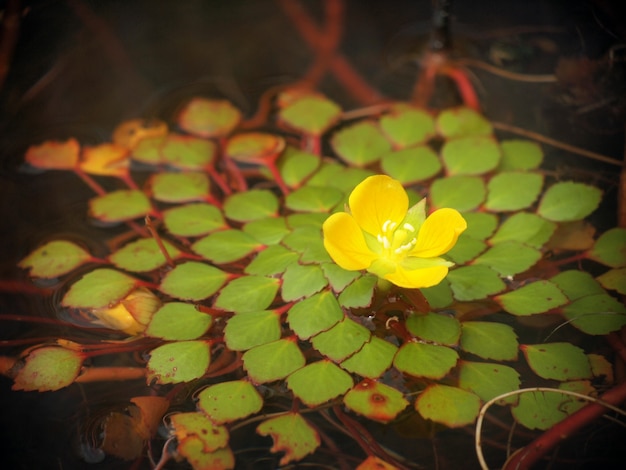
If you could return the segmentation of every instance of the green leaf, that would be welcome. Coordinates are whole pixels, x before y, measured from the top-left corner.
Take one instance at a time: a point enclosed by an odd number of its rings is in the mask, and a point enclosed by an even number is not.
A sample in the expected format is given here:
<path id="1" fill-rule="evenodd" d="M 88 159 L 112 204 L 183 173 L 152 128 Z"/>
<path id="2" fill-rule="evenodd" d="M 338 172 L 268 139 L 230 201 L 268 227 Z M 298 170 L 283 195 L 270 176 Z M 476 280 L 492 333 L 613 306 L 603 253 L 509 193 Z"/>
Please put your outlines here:
<path id="1" fill-rule="evenodd" d="M 419 315 L 411 314 L 406 320 L 406 327 L 411 334 L 423 340 L 451 346 L 457 344 L 461 333 L 461 327 L 459 321 L 452 317 L 443 314 L 429 313 L 425 315 Z"/>
<path id="2" fill-rule="evenodd" d="M 256 432 L 263 436 L 271 436 L 274 443 L 270 452 L 286 452 L 279 462 L 281 467 L 286 465 L 291 462 L 297 461 L 314 452 L 320 445 L 320 438 L 316 431 L 300 414 L 292 412 L 268 419 L 264 421 L 257 427 Z"/>
<path id="3" fill-rule="evenodd" d="M 297 213 L 295 214 L 291 214 L 286 217 L 288 227 L 292 229 L 308 227 L 312 229 L 313 228 L 321 230 L 324 221 L 328 218 L 328 214 L 320 213 Z"/>
<path id="4" fill-rule="evenodd" d="M 337 362 L 339 362 L 358 351 L 370 338 L 371 334 L 369 330 L 355 321 L 346 317 L 326 331 L 319 333 L 311 338 L 310 340 L 314 348 L 318 350 L 321 354 Z"/>
<path id="5" fill-rule="evenodd" d="M 203 235 L 218 230 L 223 229 L 227 227 L 222 215 L 219 209 L 209 204 L 203 203 L 195 203 L 172 208 L 163 212 L 163 221 L 168 231 L 174 235 L 185 237 L 193 237 Z"/>
<path id="6" fill-rule="evenodd" d="M 144 217 L 152 211 L 152 207 L 148 198 L 142 191 L 136 190 L 116 190 L 105 195 L 94 198 L 89 201 L 89 212 L 90 216 L 104 222 L 115 223 L 130 220 L 141 217 Z"/>
<path id="7" fill-rule="evenodd" d="M 344 288 L 358 277 L 360 276 L 360 272 L 346 270 L 334 263 L 323 263 L 321 266 L 325 276 L 328 280 L 330 285 L 335 292 L 341 292 Z"/>
<path id="8" fill-rule="evenodd" d="M 462 212 L 474 210 L 481 205 L 485 198 L 486 191 L 483 179 L 476 176 L 457 175 L 435 180 L 431 186 L 430 195 L 432 205 L 436 208 L 452 208 Z"/>
<path id="9" fill-rule="evenodd" d="M 150 353 L 150 358 L 146 366 L 147 370 L 147 379 L 148 385 L 154 381 L 159 384 L 187 382 L 200 378 L 206 373 L 210 363 L 210 345 L 204 341 L 197 340 L 193 341 L 183 341 L 165 344 L 154 349 Z"/>
<path id="10" fill-rule="evenodd" d="M 353 386 L 353 381 L 349 374 L 330 361 L 328 360 L 322 360 L 308 365 L 291 374 L 286 381 L 288 387 L 294 394 L 298 398 L 306 405 L 310 407 L 318 406 L 344 393 Z"/>
<path id="11" fill-rule="evenodd" d="M 201 170 L 207 167 L 214 159 L 217 153 L 217 146 L 213 141 L 185 135 L 175 134 L 168 134 L 160 149 L 161 159 L 160 163 L 164 163 L 176 168 L 188 170 Z"/>
<path id="12" fill-rule="evenodd" d="M 598 188 L 581 183 L 569 182 L 561 182 L 555 184 L 546 190 L 539 204 L 538 211 L 539 215 L 549 220 L 557 222 L 575 221 L 583 219 L 592 213 L 599 205 L 602 195 L 602 191 Z"/>
<path id="13" fill-rule="evenodd" d="M 166 274 L 162 280 L 159 289 L 163 293 L 183 300 L 198 301 L 209 297 L 219 290 L 228 278 L 228 274 L 212 266 L 202 263 L 190 261 L 178 265 Z"/>
<path id="14" fill-rule="evenodd" d="M 114 253 L 109 256 L 109 261 L 117 267 L 128 271 L 139 272 L 143 272 L 152 271 L 164 265 L 167 261 L 155 239 L 150 238 L 136 240 L 125 245 Z M 166 240 L 161 240 L 170 257 L 174 259 L 180 255 L 180 251 L 176 247 Z"/>
<path id="15" fill-rule="evenodd" d="M 197 401 L 198 408 L 208 415 L 213 423 L 219 424 L 232 422 L 246 417 L 259 412 L 263 405 L 263 399 L 251 383 L 244 380 L 236 380 L 215 384 L 203 389 L 197 396 Z"/>
<path id="16" fill-rule="evenodd" d="M 577 381 L 563 382 L 557 387 L 562 390 L 570 391 L 590 396 L 596 395 L 597 393 L 596 389 L 592 386 L 590 380 L 581 380 Z M 588 401 L 580 398 L 565 395 L 561 408 L 564 411 L 568 414 L 572 414 L 582 408 L 589 403 Z"/>
<path id="17" fill-rule="evenodd" d="M 574 327 L 590 335 L 604 335 L 614 331 L 620 330 L 622 326 L 626 325 L 626 307 L 621 303 L 612 297 L 606 294 L 597 294 L 579 298 L 563 308 L 563 314 Z"/>
<path id="18" fill-rule="evenodd" d="M 249 312 L 235 315 L 228 320 L 224 332 L 224 340 L 229 349 L 235 351 L 247 350 L 256 346 L 272 342 L 281 338 L 280 316 L 274 311 L 265 311 Z"/>
<path id="19" fill-rule="evenodd" d="M 600 285 L 588 272 L 575 270 L 566 270 L 554 276 L 550 279 L 570 300 L 575 300 L 584 297 L 597 294 L 607 294 Z"/>
<path id="20" fill-rule="evenodd" d="M 456 264 L 461 265 L 466 263 L 472 260 L 485 251 L 487 244 L 480 240 L 468 236 L 463 232 L 458 239 L 457 242 L 451 250 L 446 253 L 446 256 Z"/>
<path id="21" fill-rule="evenodd" d="M 357 279 L 343 290 L 339 296 L 339 303 L 346 308 L 360 308 L 369 306 L 372 300 L 374 289 L 378 280 L 377 276 L 367 274 Z"/>
<path id="22" fill-rule="evenodd" d="M 249 235 L 261 244 L 268 245 L 276 245 L 291 231 L 287 226 L 285 218 L 281 217 L 273 217 L 253 221 L 246 223 L 242 228 L 243 232 Z"/>
<path id="23" fill-rule="evenodd" d="M 502 323 L 478 321 L 468 321 L 461 324 L 462 330 L 460 342 L 460 346 L 463 351 L 476 355 L 484 359 L 501 360 L 505 360 L 510 361 L 517 360 L 518 354 L 518 342 L 516 333 L 511 326 Z"/>
<path id="24" fill-rule="evenodd" d="M 318 263 L 330 262 L 331 259 L 323 244 L 321 227 L 307 226 L 302 226 L 296 228 L 282 240 L 282 244 L 286 246 L 292 250 L 300 253 L 300 261 L 303 263 Z"/>
<path id="25" fill-rule="evenodd" d="M 282 277 L 281 297 L 287 302 L 310 296 L 318 292 L 326 286 L 328 282 L 319 265 L 301 265 L 296 263 L 288 265 Z"/>
<path id="26" fill-rule="evenodd" d="M 263 383 L 270 382 L 282 379 L 305 365 L 305 359 L 303 354 L 296 344 L 295 338 L 286 338 L 254 347 L 243 354 L 242 359 L 244 368 L 247 372 L 249 377 L 256 383 Z"/>
<path id="27" fill-rule="evenodd" d="M 97 308 L 115 304 L 127 295 L 131 290 L 137 286 L 138 281 L 131 277 L 118 271 L 106 268 L 98 268 L 86 274 L 79 280 L 73 284 L 63 298 L 62 303 L 63 306 L 81 309 Z"/>
<path id="28" fill-rule="evenodd" d="M 530 367 L 537 375 L 545 379 L 550 379 L 562 381 L 588 378 L 592 377 L 589 361 L 583 350 L 570 343 L 562 342 L 558 343 L 548 343 L 532 345 L 521 345 L 520 347 L 523 352 Z"/>
<path id="29" fill-rule="evenodd" d="M 195 242 L 191 247 L 195 253 L 212 262 L 218 264 L 226 264 L 240 259 L 250 254 L 262 246 L 259 242 L 249 235 L 239 230 L 234 229 L 230 229 L 212 233 Z"/>
<path id="30" fill-rule="evenodd" d="M 597 277 L 597 281 L 605 288 L 609 290 L 614 290 L 623 295 L 626 295 L 626 268 L 619 268 L 610 270 L 603 274 Z"/>
<path id="31" fill-rule="evenodd" d="M 189 412 L 187 413 L 174 413 L 169 415 L 168 419 L 173 428 L 179 444 L 185 441 L 191 437 L 193 440 L 197 439 L 202 445 L 202 450 L 208 453 L 224 447 L 228 444 L 229 437 L 227 429 L 223 426 L 216 424 L 203 413 L 199 412 Z"/>
<path id="32" fill-rule="evenodd" d="M 170 302 L 163 305 L 152 317 L 145 332 L 146 336 L 156 337 L 171 341 L 192 340 L 204 335 L 208 330 L 212 323 L 212 317 L 197 310 L 194 305 L 180 302 Z"/>
<path id="33" fill-rule="evenodd" d="M 457 352 L 453 349 L 448 347 L 414 342 L 407 342 L 400 347 L 394 359 L 394 366 L 400 371 L 416 377 L 421 377 L 433 379 L 441 379 L 455 366 L 459 357 Z"/>
<path id="34" fill-rule="evenodd" d="M 235 468 L 235 459 L 232 450 L 228 447 L 224 447 L 211 452 L 207 452 L 205 447 L 204 440 L 196 435 L 192 435 L 177 444 L 176 452 L 185 458 L 189 464 L 194 469 L 222 469 L 229 470 Z"/>
<path id="35" fill-rule="evenodd" d="M 478 240 L 484 240 L 491 236 L 498 226 L 498 218 L 493 214 L 481 212 L 471 212 L 467 213 L 464 213 L 463 216 L 467 223 L 467 230 L 462 234 Z"/>
<path id="36" fill-rule="evenodd" d="M 224 310 L 239 313 L 263 310 L 271 304 L 276 296 L 279 286 L 279 279 L 262 276 L 243 276 L 230 281 L 226 286 L 222 288 L 215 301 L 214 307 Z"/>
<path id="37" fill-rule="evenodd" d="M 269 217 L 274 217 L 277 215 L 279 203 L 277 198 L 270 190 L 248 190 L 250 191 L 236 193 L 228 197 L 225 202 L 223 208 L 225 214 L 229 219 L 241 222 L 263 219 Z"/>
<path id="38" fill-rule="evenodd" d="M 361 121 L 343 128 L 334 134 L 331 140 L 331 145 L 336 154 L 347 163 L 357 167 L 363 167 L 375 162 L 383 155 L 389 152 L 392 148 L 390 143 L 384 136 L 379 128 L 375 123 L 368 121 Z"/>
<path id="39" fill-rule="evenodd" d="M 518 404 L 511 409 L 512 414 L 516 421 L 529 429 L 547 430 L 565 418 L 568 415 L 562 411 L 562 405 L 564 400 L 569 398 L 560 393 L 548 392 L 529 392 L 521 395 Z"/>
<path id="40" fill-rule="evenodd" d="M 589 360 L 592 371 L 594 377 L 600 379 L 604 383 L 612 384 L 614 380 L 613 373 L 613 365 L 607 358 L 602 355 L 596 354 L 588 354 L 587 356 Z"/>
<path id="41" fill-rule="evenodd" d="M 34 277 L 52 279 L 65 274 L 90 261 L 92 257 L 88 252 L 73 242 L 62 240 L 54 240 L 44 244 L 32 252 L 18 263 L 19 267 L 26 269 L 30 269 L 30 275 Z"/>
<path id="42" fill-rule="evenodd" d="M 401 392 L 389 386 L 370 379 L 365 379 L 352 388 L 344 397 L 343 401 L 347 408 L 372 420 L 383 423 L 387 423 L 396 418 L 398 414 L 408 406 L 409 402 L 406 400 Z"/>
<path id="43" fill-rule="evenodd" d="M 226 100 L 207 99 L 198 97 L 194 97 L 181 111 L 178 118 L 178 123 L 181 128 L 189 133 L 204 137 L 219 137 L 227 135 L 237 126 L 241 119 L 241 112 Z"/>
<path id="44" fill-rule="evenodd" d="M 208 176 L 204 173 L 197 172 L 167 173 L 163 172 L 154 175 L 150 180 L 152 195 L 153 198 L 159 201 L 171 203 L 179 203 L 205 200 L 209 195 L 209 191 L 210 185 Z"/>
<path id="45" fill-rule="evenodd" d="M 589 258 L 608 266 L 615 268 L 626 266 L 626 229 L 622 228 L 613 228 L 602 234 L 596 241 L 593 247 L 588 254 Z"/>
<path id="46" fill-rule="evenodd" d="M 544 280 L 533 282 L 515 290 L 502 295 L 497 296 L 493 299 L 500 304 L 505 311 L 514 315 L 523 316 L 546 312 L 552 309 L 560 306 L 566 303 L 567 299 L 556 285 L 549 281 Z"/>
<path id="47" fill-rule="evenodd" d="M 134 161 L 156 166 L 160 164 L 162 159 L 161 156 L 161 148 L 167 139 L 167 135 L 158 135 L 150 137 L 147 136 L 140 139 L 132 149 L 132 153 L 131 157 Z"/>
<path id="48" fill-rule="evenodd" d="M 341 367 L 350 372 L 364 377 L 373 379 L 381 376 L 391 365 L 398 348 L 387 341 L 372 335 L 370 340 L 364 344 L 360 350 L 341 363 Z"/>
<path id="49" fill-rule="evenodd" d="M 491 124 L 486 118 L 476 111 L 470 108 L 464 107 L 457 107 L 443 110 L 438 116 L 436 123 L 438 132 L 445 138 L 452 138 L 464 136 L 481 135 L 490 135 L 493 131 Z"/>
<path id="50" fill-rule="evenodd" d="M 425 110 L 417 108 L 405 108 L 382 116 L 379 122 L 382 130 L 389 140 L 391 140 L 396 147 L 402 148 L 412 146 L 426 141 L 432 137 L 435 133 L 435 125 L 433 117 Z"/>
<path id="51" fill-rule="evenodd" d="M 421 146 L 417 147 L 411 147 L 384 154 L 381 159 L 381 167 L 383 172 L 404 184 L 408 184 L 429 179 L 438 174 L 442 167 L 441 163 L 436 153 L 429 146 Z"/>
<path id="52" fill-rule="evenodd" d="M 275 161 L 286 146 L 284 138 L 278 135 L 261 132 L 248 132 L 234 135 L 226 142 L 225 154 L 234 160 L 246 164 L 258 164 L 265 165 L 269 161 Z"/>
<path id="53" fill-rule="evenodd" d="M 289 127 L 303 133 L 315 136 L 319 136 L 340 119 L 341 115 L 341 108 L 336 104 L 323 96 L 315 95 L 311 95 L 300 98 L 289 104 L 279 111 L 279 119 Z"/>
<path id="54" fill-rule="evenodd" d="M 275 245 L 267 248 L 259 252 L 253 260 L 248 264 L 244 270 L 247 274 L 271 276 L 284 272 L 287 267 L 298 260 L 299 254 L 290 250 L 280 245 Z"/>
<path id="55" fill-rule="evenodd" d="M 448 281 L 444 280 L 442 282 L 432 287 L 420 289 L 421 292 L 427 300 L 432 309 L 442 309 L 450 306 L 453 302 L 452 290 Z"/>
<path id="56" fill-rule="evenodd" d="M 277 162 L 277 167 L 283 180 L 287 186 L 294 188 L 299 186 L 310 176 L 311 176 L 320 165 L 321 160 L 319 156 L 304 151 L 288 145 L 283 153 L 282 153 Z"/>
<path id="57" fill-rule="evenodd" d="M 486 298 L 501 291 L 506 287 L 496 271 L 486 266 L 463 266 L 450 271 L 447 277 L 451 287 L 454 297 L 460 301 L 468 301 L 482 299 Z"/>
<path id="58" fill-rule="evenodd" d="M 502 277 L 512 276 L 527 270 L 537 263 L 542 258 L 542 253 L 538 250 L 515 241 L 507 241 L 496 244 L 472 262 L 476 265 L 486 265 L 498 272 Z"/>
<path id="59" fill-rule="evenodd" d="M 503 394 L 519 389 L 520 383 L 520 376 L 518 372 L 511 367 L 502 364 L 464 361 L 461 361 L 459 372 L 459 387 L 477 395 L 485 402 Z M 511 404 L 517 402 L 517 397 L 510 397 L 499 401 L 499 404 Z"/>
<path id="60" fill-rule="evenodd" d="M 556 229 L 557 225 L 534 214 L 523 212 L 518 212 L 507 218 L 500 226 L 495 234 L 489 241 L 493 245 L 508 241 L 515 241 L 520 242 L 532 247 L 541 248 L 550 238 Z"/>
<path id="61" fill-rule="evenodd" d="M 441 150 L 441 156 L 444 164 L 447 170 L 450 175 L 480 175 L 489 172 L 497 167 L 500 159 L 500 147 L 494 138 L 490 136 L 468 136 L 446 141 Z"/>
<path id="62" fill-rule="evenodd" d="M 38 347 L 30 351 L 24 360 L 24 365 L 18 368 L 14 379 L 13 390 L 34 391 L 44 392 L 58 390 L 72 384 L 80 372 L 84 357 L 80 352 L 54 346 Z"/>
<path id="63" fill-rule="evenodd" d="M 490 179 L 487 187 L 488 193 L 485 208 L 491 211 L 515 211 L 526 208 L 532 205 L 538 197 L 541 191 L 543 184 L 543 176 L 538 173 L 512 172 L 502 172 Z"/>
<path id="64" fill-rule="evenodd" d="M 518 140 L 504 140 L 499 143 L 502 151 L 502 158 L 500 166 L 500 171 L 521 170 L 533 170 L 540 166 L 543 159 L 543 152 L 539 144 L 532 141 Z"/>
<path id="65" fill-rule="evenodd" d="M 480 401 L 479 397 L 467 391 L 454 387 L 438 384 L 430 386 L 419 395 L 415 403 L 415 407 L 422 417 L 447 426 L 453 428 L 466 426 L 474 422 L 478 415 L 480 407 Z"/>
<path id="66" fill-rule="evenodd" d="M 343 197 L 343 192 L 337 189 L 328 187 L 304 186 L 287 195 L 285 202 L 286 207 L 294 211 L 309 212 L 322 212 L 326 213 L 338 204 Z"/>
<path id="67" fill-rule="evenodd" d="M 287 318 L 290 328 L 297 334 L 300 339 L 307 339 L 316 334 L 329 329 L 344 318 L 343 312 L 337 301 L 336 297 L 330 291 L 323 291 L 293 305 L 289 310 Z"/>

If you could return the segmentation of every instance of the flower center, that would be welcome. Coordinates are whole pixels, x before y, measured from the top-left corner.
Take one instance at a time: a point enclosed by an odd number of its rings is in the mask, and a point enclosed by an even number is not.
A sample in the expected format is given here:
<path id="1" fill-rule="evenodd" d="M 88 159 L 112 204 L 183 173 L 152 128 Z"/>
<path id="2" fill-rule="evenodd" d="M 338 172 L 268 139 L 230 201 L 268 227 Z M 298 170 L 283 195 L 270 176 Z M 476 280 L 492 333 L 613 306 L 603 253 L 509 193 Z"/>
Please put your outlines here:
<path id="1" fill-rule="evenodd" d="M 416 243 L 415 229 L 410 223 L 405 223 L 399 228 L 398 224 L 388 219 L 383 225 L 381 232 L 377 235 L 377 239 L 382 246 L 382 257 L 386 258 L 392 261 L 398 261 L 405 257 L 408 252 L 414 247 Z"/>

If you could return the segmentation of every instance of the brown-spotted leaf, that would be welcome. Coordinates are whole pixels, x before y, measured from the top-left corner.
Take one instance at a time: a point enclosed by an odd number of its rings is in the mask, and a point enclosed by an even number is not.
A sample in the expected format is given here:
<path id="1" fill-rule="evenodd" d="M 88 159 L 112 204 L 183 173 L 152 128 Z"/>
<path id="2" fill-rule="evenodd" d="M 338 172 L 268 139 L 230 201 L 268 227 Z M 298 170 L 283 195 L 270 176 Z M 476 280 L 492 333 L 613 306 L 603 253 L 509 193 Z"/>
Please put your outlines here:
<path id="1" fill-rule="evenodd" d="M 84 358 L 80 352 L 56 346 L 48 346 L 34 349 L 24 358 L 24 364 L 16 373 L 13 390 L 36 391 L 54 391 L 65 387 L 73 383 L 80 371 Z"/>

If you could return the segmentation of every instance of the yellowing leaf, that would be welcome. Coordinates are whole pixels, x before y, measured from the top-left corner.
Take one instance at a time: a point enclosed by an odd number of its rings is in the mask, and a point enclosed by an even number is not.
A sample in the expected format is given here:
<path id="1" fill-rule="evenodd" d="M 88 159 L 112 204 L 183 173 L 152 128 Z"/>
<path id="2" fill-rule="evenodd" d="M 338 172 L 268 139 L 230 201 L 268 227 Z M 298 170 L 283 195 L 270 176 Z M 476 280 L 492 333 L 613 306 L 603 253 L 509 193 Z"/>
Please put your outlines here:
<path id="1" fill-rule="evenodd" d="M 80 145 L 76 139 L 71 138 L 64 142 L 51 141 L 47 141 L 39 145 L 29 147 L 26 153 L 25 159 L 27 163 L 35 167 L 45 169 L 55 169 L 66 170 L 75 168 L 78 162 L 80 149 Z"/>

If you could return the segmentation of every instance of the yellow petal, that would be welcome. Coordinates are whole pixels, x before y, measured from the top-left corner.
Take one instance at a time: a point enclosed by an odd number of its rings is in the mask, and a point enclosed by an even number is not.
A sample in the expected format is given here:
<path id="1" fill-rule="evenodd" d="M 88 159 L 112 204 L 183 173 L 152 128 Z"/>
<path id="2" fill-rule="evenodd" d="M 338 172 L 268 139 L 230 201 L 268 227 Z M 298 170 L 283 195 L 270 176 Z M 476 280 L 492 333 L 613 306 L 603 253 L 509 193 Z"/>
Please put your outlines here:
<path id="1" fill-rule="evenodd" d="M 444 279 L 448 272 L 448 266 L 437 266 L 413 270 L 408 270 L 399 265 L 398 266 L 396 272 L 383 276 L 389 281 L 398 286 L 406 288 L 424 288 L 434 286 L 438 284 Z"/>
<path id="2" fill-rule="evenodd" d="M 365 241 L 362 231 L 353 217 L 346 213 L 342 212 L 331 215 L 323 224 L 324 245 L 333 260 L 341 267 L 348 270 L 357 270 L 366 269 L 377 256 L 368 247 Z"/>
<path id="3" fill-rule="evenodd" d="M 375 236 L 380 235 L 385 222 L 389 221 L 400 224 L 406 215 L 408 208 L 409 201 L 405 190 L 399 182 L 385 175 L 376 175 L 367 178 L 355 187 L 349 198 L 349 204 L 352 215 L 359 226 L 367 232 Z"/>
<path id="4" fill-rule="evenodd" d="M 414 256 L 426 258 L 439 256 L 450 250 L 456 243 L 459 236 L 467 227 L 467 223 L 460 213 L 454 209 L 444 208 L 436 211 L 427 217 L 418 234 L 416 245 L 410 252 L 410 256 Z"/>

